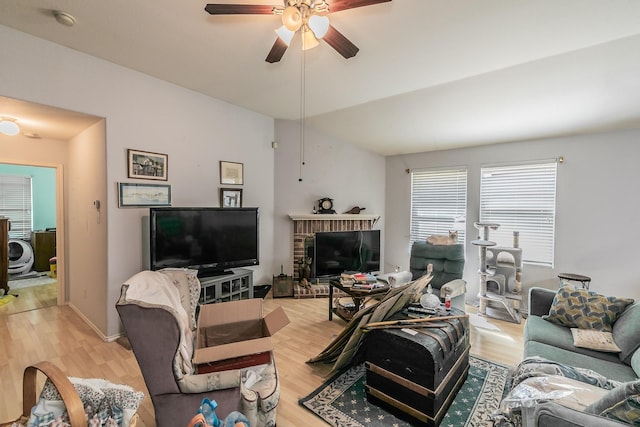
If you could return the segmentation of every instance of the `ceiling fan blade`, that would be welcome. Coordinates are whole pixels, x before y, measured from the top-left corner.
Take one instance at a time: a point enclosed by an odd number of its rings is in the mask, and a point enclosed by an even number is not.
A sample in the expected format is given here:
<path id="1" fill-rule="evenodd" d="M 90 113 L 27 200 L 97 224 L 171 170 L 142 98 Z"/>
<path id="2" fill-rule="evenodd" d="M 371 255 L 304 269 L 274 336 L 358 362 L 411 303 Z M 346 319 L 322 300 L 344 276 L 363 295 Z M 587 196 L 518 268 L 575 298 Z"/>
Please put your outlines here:
<path id="1" fill-rule="evenodd" d="M 288 45 L 278 36 L 275 42 L 266 58 L 266 62 L 272 63 L 279 62 L 283 56 L 288 47 Z"/>
<path id="2" fill-rule="evenodd" d="M 329 29 L 322 39 L 326 42 L 345 58 L 347 59 L 355 56 L 360 49 L 356 46 L 342 34 L 336 29 L 331 25 L 329 25 Z"/>
<path id="3" fill-rule="evenodd" d="M 343 10 L 361 7 L 387 2 L 389 2 L 392 0 L 334 0 L 329 2 L 329 10 L 331 13 L 336 12 Z"/>
<path id="4" fill-rule="evenodd" d="M 205 10 L 210 14 L 215 15 L 238 14 L 273 14 L 275 6 L 263 5 L 252 5 L 230 4 L 206 4 Z"/>

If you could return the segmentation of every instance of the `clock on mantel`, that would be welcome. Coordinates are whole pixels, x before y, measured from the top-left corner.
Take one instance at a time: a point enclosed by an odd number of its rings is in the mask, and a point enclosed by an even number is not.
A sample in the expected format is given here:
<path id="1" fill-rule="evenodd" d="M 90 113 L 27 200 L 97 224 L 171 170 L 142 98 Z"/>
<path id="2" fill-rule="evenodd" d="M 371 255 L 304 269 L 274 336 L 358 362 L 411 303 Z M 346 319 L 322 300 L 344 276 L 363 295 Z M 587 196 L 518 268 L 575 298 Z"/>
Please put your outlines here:
<path id="1" fill-rule="evenodd" d="M 324 197 L 318 200 L 318 207 L 317 214 L 336 214 L 336 212 L 333 208 L 333 199 L 326 197 Z"/>

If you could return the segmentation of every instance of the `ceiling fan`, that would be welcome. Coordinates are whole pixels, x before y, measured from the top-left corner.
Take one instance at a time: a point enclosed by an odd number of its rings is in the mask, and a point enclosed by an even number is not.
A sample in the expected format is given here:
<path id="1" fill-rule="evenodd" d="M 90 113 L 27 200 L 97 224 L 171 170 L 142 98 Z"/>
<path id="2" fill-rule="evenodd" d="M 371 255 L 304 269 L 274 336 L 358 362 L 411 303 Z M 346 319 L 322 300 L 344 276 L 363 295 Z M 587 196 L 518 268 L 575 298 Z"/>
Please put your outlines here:
<path id="1" fill-rule="evenodd" d="M 266 62 L 273 63 L 280 61 L 294 36 L 299 30 L 301 34 L 303 50 L 311 49 L 319 44 L 318 38 L 326 42 L 345 58 L 350 58 L 356 55 L 360 49 L 329 23 L 328 14 L 344 10 L 392 1 L 389 0 L 284 0 L 284 6 L 225 4 L 207 4 L 205 10 L 212 15 L 253 14 L 281 15 L 283 25 L 276 32 L 278 36 L 271 50 L 266 58 Z"/>

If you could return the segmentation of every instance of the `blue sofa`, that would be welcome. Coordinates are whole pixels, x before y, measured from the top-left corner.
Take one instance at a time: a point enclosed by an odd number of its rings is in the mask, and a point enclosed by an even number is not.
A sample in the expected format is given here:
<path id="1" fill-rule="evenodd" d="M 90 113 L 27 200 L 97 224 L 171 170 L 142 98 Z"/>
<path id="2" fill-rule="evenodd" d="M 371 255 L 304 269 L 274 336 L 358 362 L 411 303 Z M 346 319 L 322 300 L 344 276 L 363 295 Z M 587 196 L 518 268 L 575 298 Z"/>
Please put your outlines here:
<path id="1" fill-rule="evenodd" d="M 542 316 L 549 314 L 557 291 L 534 287 L 529 290 L 529 312 L 524 331 L 524 357 L 539 357 L 568 366 L 589 369 L 611 380 L 623 383 L 608 393 L 613 397 L 613 393 L 622 394 L 622 387 L 632 388 L 631 394 L 636 393 L 640 388 L 639 378 L 640 374 L 640 303 L 636 302 L 626 307 L 614 323 L 611 331 L 614 341 L 623 350 L 619 353 L 610 353 L 575 347 L 570 328 L 545 320 Z M 599 415 L 594 407 L 588 407 L 582 412 L 564 407 L 556 403 L 548 402 L 530 409 L 524 420 L 524 425 L 547 426 L 600 426 L 598 427 L 628 425 Z M 625 391 L 627 397 L 630 391 Z M 597 413 L 590 413 L 593 409 Z"/>

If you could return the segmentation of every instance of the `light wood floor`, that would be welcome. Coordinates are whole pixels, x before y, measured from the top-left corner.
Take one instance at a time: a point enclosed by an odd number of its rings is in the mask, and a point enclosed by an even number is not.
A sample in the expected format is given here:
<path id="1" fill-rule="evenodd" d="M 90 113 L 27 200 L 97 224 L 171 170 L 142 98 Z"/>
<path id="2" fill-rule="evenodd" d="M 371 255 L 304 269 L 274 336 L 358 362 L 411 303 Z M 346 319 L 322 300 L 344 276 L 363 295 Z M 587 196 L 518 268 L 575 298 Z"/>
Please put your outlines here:
<path id="1" fill-rule="evenodd" d="M 57 283 L 42 285 L 18 289 L 10 289 L 9 294 L 18 296 L 8 304 L 0 306 L 0 316 L 2 316 L 30 310 L 54 306 L 57 304 Z"/>
<path id="2" fill-rule="evenodd" d="M 128 384 L 136 389 L 147 392 L 133 353 L 117 342 L 104 343 L 80 318 L 72 309 L 66 306 L 41 308 L 12 314 L 8 309 L 15 301 L 0 308 L 0 423 L 16 418 L 21 411 L 22 375 L 24 368 L 30 364 L 43 360 L 52 361 L 70 376 L 104 378 L 114 382 Z M 339 319 L 327 321 L 328 299 L 309 299 L 301 300 L 285 298 L 273 299 L 269 293 L 265 301 L 265 311 L 269 311 L 282 305 L 292 322 L 275 336 L 275 357 L 281 381 L 281 399 L 278 407 L 277 422 L 279 427 L 323 426 L 324 422 L 297 404 L 298 399 L 307 395 L 323 383 L 330 367 L 325 365 L 309 365 L 304 362 L 324 349 L 343 328 L 346 323 Z M 522 357 L 522 325 L 515 324 L 489 319 L 489 323 L 496 326 L 499 330 L 471 327 L 472 354 L 508 365 L 515 365 Z M 155 427 L 151 400 L 146 396 L 138 412 L 145 427 Z M 470 313 L 476 310 L 472 307 L 468 307 Z"/>

